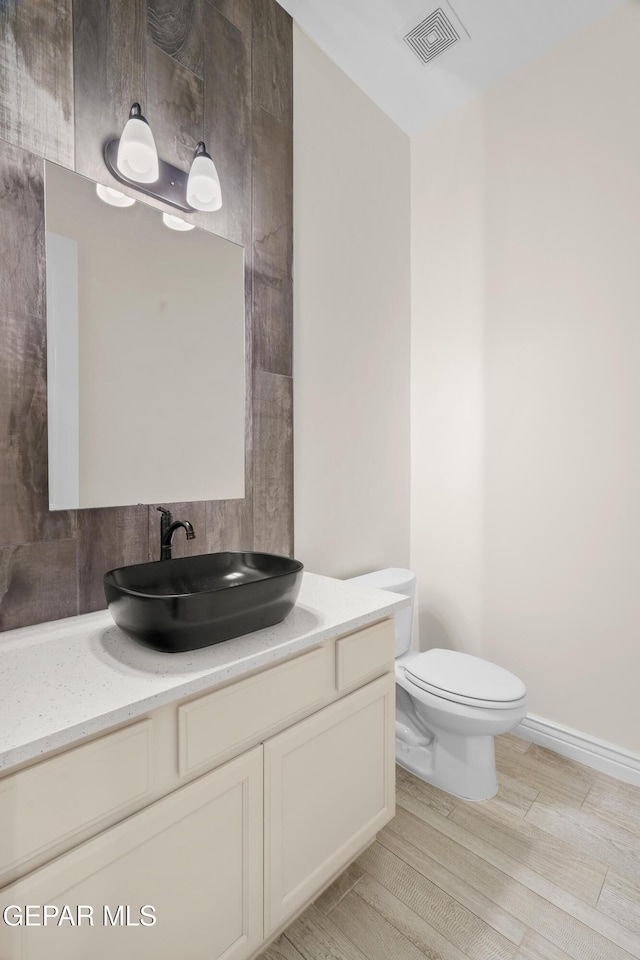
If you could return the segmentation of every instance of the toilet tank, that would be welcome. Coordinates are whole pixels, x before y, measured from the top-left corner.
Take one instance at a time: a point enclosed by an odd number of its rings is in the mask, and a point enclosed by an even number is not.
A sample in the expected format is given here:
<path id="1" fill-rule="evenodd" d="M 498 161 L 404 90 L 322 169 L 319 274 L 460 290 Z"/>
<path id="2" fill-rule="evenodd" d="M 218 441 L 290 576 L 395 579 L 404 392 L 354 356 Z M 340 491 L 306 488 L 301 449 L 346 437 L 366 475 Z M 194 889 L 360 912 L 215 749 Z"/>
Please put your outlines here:
<path id="1" fill-rule="evenodd" d="M 385 590 L 410 597 L 411 603 L 395 613 L 395 654 L 396 658 L 409 651 L 411 646 L 411 642 L 416 578 L 414 573 L 408 569 L 398 568 L 388 568 L 346 580 L 347 582 L 366 587 Z"/>

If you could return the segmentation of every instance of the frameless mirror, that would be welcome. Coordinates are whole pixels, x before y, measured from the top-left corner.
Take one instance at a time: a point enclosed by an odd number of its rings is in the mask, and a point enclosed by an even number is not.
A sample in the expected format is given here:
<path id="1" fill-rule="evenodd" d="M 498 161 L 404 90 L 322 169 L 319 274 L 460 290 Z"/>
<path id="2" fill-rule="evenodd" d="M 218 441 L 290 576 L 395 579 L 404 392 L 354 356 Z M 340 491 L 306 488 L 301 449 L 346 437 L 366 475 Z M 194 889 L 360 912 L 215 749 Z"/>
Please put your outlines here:
<path id="1" fill-rule="evenodd" d="M 243 498 L 244 494 L 245 378 L 244 321 L 244 248 L 201 229 L 168 229 L 159 210 L 139 200 L 129 207 L 111 206 L 99 198 L 93 182 L 47 161 L 45 165 L 45 207 L 47 274 L 49 493 L 51 510 L 151 503 Z"/>

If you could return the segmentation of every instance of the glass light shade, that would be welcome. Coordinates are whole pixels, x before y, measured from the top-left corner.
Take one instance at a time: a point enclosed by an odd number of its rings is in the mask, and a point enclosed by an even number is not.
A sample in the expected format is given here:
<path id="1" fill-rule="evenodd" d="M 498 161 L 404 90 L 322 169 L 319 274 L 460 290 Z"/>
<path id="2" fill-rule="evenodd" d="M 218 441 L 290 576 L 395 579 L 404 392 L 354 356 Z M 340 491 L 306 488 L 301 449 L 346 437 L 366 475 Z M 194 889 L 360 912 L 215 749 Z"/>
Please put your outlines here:
<path id="1" fill-rule="evenodd" d="M 141 183 L 155 183 L 159 178 L 159 166 L 157 150 L 151 128 L 145 119 L 139 115 L 132 115 L 128 120 L 123 130 L 118 147 L 117 162 L 118 169 L 126 178 Z"/>
<path id="2" fill-rule="evenodd" d="M 110 205 L 117 207 L 129 207 L 135 204 L 135 199 L 127 196 L 120 191 L 100 184 L 96 184 L 96 194 L 101 200 Z"/>
<path id="3" fill-rule="evenodd" d="M 162 215 L 163 222 L 165 226 L 173 230 L 180 231 L 192 231 L 196 226 L 176 216 L 164 213 Z"/>
<path id="4" fill-rule="evenodd" d="M 215 165 L 211 157 L 205 153 L 200 153 L 194 157 L 190 170 L 187 185 L 186 199 L 190 206 L 197 210 L 208 211 L 214 211 L 220 209 L 222 205 L 222 198 L 220 182 Z"/>

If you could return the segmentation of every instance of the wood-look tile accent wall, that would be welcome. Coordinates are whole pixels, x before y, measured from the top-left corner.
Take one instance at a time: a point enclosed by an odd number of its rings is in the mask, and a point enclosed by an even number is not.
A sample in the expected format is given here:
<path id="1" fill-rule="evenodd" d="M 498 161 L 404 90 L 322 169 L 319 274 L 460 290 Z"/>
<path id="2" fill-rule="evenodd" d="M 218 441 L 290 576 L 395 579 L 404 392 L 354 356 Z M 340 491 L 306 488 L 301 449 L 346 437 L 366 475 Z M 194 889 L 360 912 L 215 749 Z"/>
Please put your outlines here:
<path id="1" fill-rule="evenodd" d="M 274 0 L 40 0 L 36 3 L 8 0 L 0 5 L 0 631 L 103 608 L 102 574 L 113 566 L 156 558 L 158 534 L 156 505 L 63 512 L 48 511 L 46 375 L 46 326 L 43 171 L 46 158 L 106 184 L 111 181 L 101 159 L 104 140 L 120 132 L 132 101 L 139 100 L 153 128 L 160 155 L 187 169 L 196 140 L 205 139 L 214 155 L 225 195 L 221 211 L 193 216 L 201 225 L 246 247 L 246 496 L 244 500 L 175 504 L 175 513 L 192 521 L 199 537 L 190 543 L 176 536 L 176 553 L 252 547 L 289 555 L 293 549 L 292 351 L 292 20 Z"/>

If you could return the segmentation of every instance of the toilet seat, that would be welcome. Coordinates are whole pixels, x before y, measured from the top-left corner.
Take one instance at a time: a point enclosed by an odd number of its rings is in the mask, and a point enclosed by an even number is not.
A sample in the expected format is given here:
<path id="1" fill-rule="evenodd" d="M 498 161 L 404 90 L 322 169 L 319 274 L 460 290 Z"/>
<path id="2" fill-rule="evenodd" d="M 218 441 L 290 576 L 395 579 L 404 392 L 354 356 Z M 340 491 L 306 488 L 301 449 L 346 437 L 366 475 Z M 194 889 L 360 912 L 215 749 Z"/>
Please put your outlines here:
<path id="1" fill-rule="evenodd" d="M 405 678 L 409 683 L 442 699 L 466 705 L 497 709 L 511 709 L 526 699 L 526 688 L 520 679 L 503 668 L 477 657 L 455 651 L 440 649 L 433 649 L 411 659 L 404 668 Z"/>

